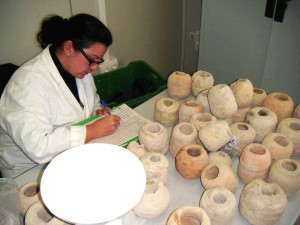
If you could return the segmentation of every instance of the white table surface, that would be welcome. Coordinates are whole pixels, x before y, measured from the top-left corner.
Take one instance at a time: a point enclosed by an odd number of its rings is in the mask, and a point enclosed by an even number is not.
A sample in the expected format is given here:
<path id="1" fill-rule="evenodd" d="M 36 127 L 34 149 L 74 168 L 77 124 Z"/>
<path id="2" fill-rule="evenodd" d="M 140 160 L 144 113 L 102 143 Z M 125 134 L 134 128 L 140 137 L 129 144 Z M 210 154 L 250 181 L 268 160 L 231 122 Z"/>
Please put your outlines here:
<path id="1" fill-rule="evenodd" d="M 190 180 L 184 179 L 177 171 L 175 167 L 174 158 L 172 154 L 168 153 L 166 155 L 169 161 L 169 172 L 166 186 L 170 192 L 171 198 L 169 207 L 162 215 L 155 219 L 144 222 L 143 225 L 165 225 L 169 216 L 175 209 L 186 206 L 198 206 L 204 189 L 200 183 L 200 179 Z M 296 195 L 288 199 L 288 205 L 284 213 L 276 225 L 293 225 L 300 214 L 300 191 L 298 191 Z M 161 98 L 168 97 L 167 91 L 164 91 L 135 108 L 135 110 L 149 120 L 155 121 L 154 116 L 154 106 L 156 101 Z M 20 187 L 27 183 L 35 181 L 40 181 L 45 165 L 38 165 L 15 179 Z M 238 211 L 237 212 L 232 225 L 249 225 L 249 223 L 242 217 Z M 239 179 L 239 184 L 235 194 L 237 201 L 239 200 L 240 194 L 244 186 L 243 182 Z M 236 173 L 238 162 L 238 158 L 233 158 L 232 168 Z M 166 127 L 170 136 L 172 127 Z M 300 161 L 300 157 L 293 157 L 294 160 Z M 191 96 L 186 99 L 194 98 Z M 187 100 L 185 99 L 181 101 Z"/>

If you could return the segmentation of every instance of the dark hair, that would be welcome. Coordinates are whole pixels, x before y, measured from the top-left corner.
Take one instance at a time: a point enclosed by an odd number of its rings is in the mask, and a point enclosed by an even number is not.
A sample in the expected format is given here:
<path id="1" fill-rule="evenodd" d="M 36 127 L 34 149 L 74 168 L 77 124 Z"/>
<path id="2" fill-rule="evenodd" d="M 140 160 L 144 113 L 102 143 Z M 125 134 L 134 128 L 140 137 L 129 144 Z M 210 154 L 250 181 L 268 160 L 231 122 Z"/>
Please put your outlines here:
<path id="1" fill-rule="evenodd" d="M 61 46 L 64 42 L 68 40 L 72 40 L 75 49 L 79 51 L 79 48 L 86 48 L 90 47 L 93 43 L 101 43 L 108 47 L 108 46 L 112 44 L 112 37 L 111 33 L 107 27 L 97 18 L 87 14 L 78 14 L 67 19 L 64 19 L 57 15 L 50 15 L 44 18 L 41 25 L 41 29 L 37 35 L 37 39 L 43 49 L 47 47 L 47 45 L 52 44 L 55 49 Z"/>

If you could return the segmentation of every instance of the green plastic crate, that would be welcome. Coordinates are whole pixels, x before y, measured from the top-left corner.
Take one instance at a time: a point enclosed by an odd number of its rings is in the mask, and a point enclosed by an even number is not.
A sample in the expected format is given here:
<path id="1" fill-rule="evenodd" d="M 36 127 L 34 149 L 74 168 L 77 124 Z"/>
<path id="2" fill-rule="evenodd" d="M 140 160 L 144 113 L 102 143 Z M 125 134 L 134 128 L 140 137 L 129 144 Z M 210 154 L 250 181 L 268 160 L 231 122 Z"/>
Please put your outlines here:
<path id="1" fill-rule="evenodd" d="M 133 108 L 141 104 L 147 100 L 161 92 L 167 88 L 167 82 L 166 78 L 162 77 L 159 73 L 144 61 L 133 61 L 128 64 L 128 66 L 109 72 L 101 74 L 94 76 L 95 86 L 96 84 L 97 92 L 101 99 L 105 100 L 110 108 L 112 108 L 125 102 L 129 107 Z M 144 85 L 141 87 L 135 83 L 138 81 L 142 81 L 145 83 L 151 83 L 149 90 L 144 93 L 140 93 L 140 88 L 143 88 Z"/>

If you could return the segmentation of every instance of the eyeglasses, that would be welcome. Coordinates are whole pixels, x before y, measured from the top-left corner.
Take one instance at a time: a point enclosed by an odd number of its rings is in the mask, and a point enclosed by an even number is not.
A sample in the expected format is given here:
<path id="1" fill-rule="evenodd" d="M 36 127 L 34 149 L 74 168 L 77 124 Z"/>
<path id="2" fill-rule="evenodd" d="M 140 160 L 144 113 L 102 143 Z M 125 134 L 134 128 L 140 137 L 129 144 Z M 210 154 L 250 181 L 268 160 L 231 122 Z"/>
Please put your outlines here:
<path id="1" fill-rule="evenodd" d="M 84 52 L 82 48 L 79 48 L 79 50 L 82 54 L 88 61 L 89 62 L 89 66 L 99 65 L 100 64 L 104 62 L 104 59 L 102 58 L 98 60 L 95 60 L 91 58 Z"/>

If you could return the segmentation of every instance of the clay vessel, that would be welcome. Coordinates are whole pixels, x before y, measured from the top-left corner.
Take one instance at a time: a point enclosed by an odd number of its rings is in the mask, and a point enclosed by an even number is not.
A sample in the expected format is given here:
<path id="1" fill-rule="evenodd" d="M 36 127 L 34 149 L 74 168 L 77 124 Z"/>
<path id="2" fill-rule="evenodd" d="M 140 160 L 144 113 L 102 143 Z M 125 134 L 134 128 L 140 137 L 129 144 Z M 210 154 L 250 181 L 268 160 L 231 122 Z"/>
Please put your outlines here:
<path id="1" fill-rule="evenodd" d="M 172 130 L 172 131 L 169 144 L 169 150 L 172 154 L 175 157 L 179 150 L 184 146 L 188 144 L 194 143 L 196 142 L 198 138 L 197 134 L 198 134 L 197 130 L 192 124 L 185 122 L 184 122 L 176 124 Z"/>
<path id="2" fill-rule="evenodd" d="M 296 118 L 300 119 L 300 102 L 295 108 L 293 113 L 293 117 Z"/>
<path id="3" fill-rule="evenodd" d="M 22 186 L 19 190 L 19 195 L 21 211 L 21 215 L 24 216 L 29 208 L 29 207 L 35 203 L 40 200 L 39 191 L 39 183 L 37 182 L 31 182 Z"/>
<path id="4" fill-rule="evenodd" d="M 209 163 L 222 163 L 230 167 L 231 167 L 232 163 L 232 160 L 230 156 L 226 152 L 220 151 L 216 151 L 218 152 L 210 152 L 208 155 L 208 159 Z"/>
<path id="5" fill-rule="evenodd" d="M 163 154 L 167 153 L 169 145 L 169 136 L 167 131 L 165 127 L 159 123 L 157 122 L 150 122 L 140 127 L 140 128 L 138 132 L 139 140 L 140 144 L 143 144 L 147 152 L 158 152 Z"/>
<path id="6" fill-rule="evenodd" d="M 252 101 L 250 107 L 251 105 L 251 108 L 257 107 L 261 107 L 265 98 L 266 98 L 267 94 L 264 89 L 258 88 L 253 88 L 253 96 Z"/>
<path id="7" fill-rule="evenodd" d="M 193 206 L 184 206 L 173 211 L 169 217 L 166 225 L 211 225 L 211 223 L 210 219 L 205 210 L 199 207 Z"/>
<path id="8" fill-rule="evenodd" d="M 183 99 L 189 96 L 192 90 L 192 79 L 190 75 L 183 72 L 178 71 L 174 71 L 168 78 L 167 85 L 168 93 L 171 98 L 178 99 Z"/>
<path id="9" fill-rule="evenodd" d="M 202 104 L 194 100 L 186 100 L 188 101 L 184 101 L 180 106 L 179 111 L 179 122 L 189 122 L 190 118 L 193 114 L 200 113 L 202 113 L 204 110 Z"/>
<path id="10" fill-rule="evenodd" d="M 261 143 L 265 135 L 269 133 L 275 132 L 277 125 L 277 117 L 275 113 L 271 110 L 267 108 L 263 107 L 255 107 L 248 111 L 245 117 L 245 121 L 243 122 L 250 124 L 254 129 L 256 133 L 256 138 L 255 136 L 254 142 L 259 143 Z"/>
<path id="11" fill-rule="evenodd" d="M 263 179 L 267 177 L 269 168 L 270 168 L 271 164 L 271 158 L 269 150 L 263 145 L 261 144 L 254 143 L 247 145 L 242 152 L 240 159 L 238 164 L 237 173 L 239 177 L 243 182 L 243 183 L 247 184 L 249 183 L 256 178 L 260 178 Z"/>
<path id="12" fill-rule="evenodd" d="M 280 159 L 290 158 L 292 154 L 293 149 L 293 145 L 290 139 L 285 136 L 284 134 L 278 133 L 268 133 L 264 138 L 261 144 L 265 146 L 269 150 L 271 155 L 272 163 L 277 160 Z"/>
<path id="13" fill-rule="evenodd" d="M 281 133 L 288 137 L 291 141 L 293 145 L 293 151 L 292 155 L 300 155 L 300 119 L 294 118 L 288 118 L 283 120 L 278 124 L 277 128 L 277 132 Z"/>
<path id="14" fill-rule="evenodd" d="M 288 198 L 294 196 L 300 188 L 300 165 L 297 161 L 290 159 L 280 159 L 271 165 L 273 166 L 271 166 L 267 181 L 270 183 L 276 182 L 282 189 L 285 193 Z"/>
<path id="15" fill-rule="evenodd" d="M 235 216 L 237 208 L 237 202 L 235 196 L 232 192 L 227 189 L 223 187 L 217 187 L 206 190 L 203 194 L 200 201 L 200 207 L 204 209 L 207 213 L 213 225 L 231 225 Z"/>
<path id="16" fill-rule="evenodd" d="M 279 122 L 286 118 L 291 118 L 294 110 L 294 103 L 291 97 L 284 93 L 279 92 L 275 92 L 267 95 L 268 96 L 264 99 L 263 104 L 262 106 L 270 109 L 277 115 L 278 121 Z"/>
<path id="17" fill-rule="evenodd" d="M 184 146 L 183 146 L 180 151 L 176 154 L 175 161 L 175 166 L 180 175 L 186 179 L 192 179 L 199 178 L 201 175 L 202 170 L 208 165 L 208 156 L 205 149 L 201 146 L 196 144 L 189 144 Z"/>
<path id="18" fill-rule="evenodd" d="M 237 176 L 230 167 L 224 164 L 220 163 L 211 163 L 206 166 L 202 172 L 201 177 L 201 181 L 202 185 L 206 190 L 210 188 L 217 187 L 224 187 L 234 193 L 236 191 L 238 184 L 238 180 Z"/>
<path id="19" fill-rule="evenodd" d="M 250 106 L 253 96 L 253 86 L 251 81 L 247 79 L 239 79 L 234 82 L 230 84 L 230 88 L 231 88 L 235 97 L 238 108 L 242 108 Z"/>
<path id="20" fill-rule="evenodd" d="M 261 225 L 272 225 L 276 223 L 280 218 L 284 212 L 287 206 L 287 198 L 285 194 L 281 188 L 275 183 L 268 184 L 261 179 L 255 179 L 250 183 L 245 186 L 241 193 L 239 203 L 239 210 L 243 218 L 245 218 L 250 224 Z"/>
<path id="21" fill-rule="evenodd" d="M 209 109 L 208 96 L 208 92 L 209 90 L 207 89 L 202 91 L 196 96 L 195 100 L 202 104 L 204 108 L 204 112 L 209 113 L 211 114 L 210 107 Z"/>
<path id="22" fill-rule="evenodd" d="M 192 76 L 192 92 L 194 96 L 196 96 L 202 91 L 206 89 L 207 89 L 211 88 L 214 84 L 214 78 L 212 74 L 208 72 L 199 70 L 200 71 L 195 72 Z"/>
<path id="23" fill-rule="evenodd" d="M 140 159 L 146 152 L 144 145 L 142 143 L 141 145 L 135 141 L 130 142 L 127 146 L 127 149 L 135 155 L 136 157 Z"/>
<path id="24" fill-rule="evenodd" d="M 188 122 L 194 125 L 198 131 L 212 122 L 213 122 L 217 121 L 216 117 L 215 117 L 208 113 L 195 113 L 197 114 L 193 114 Z"/>
<path id="25" fill-rule="evenodd" d="M 177 100 L 170 98 L 164 98 L 157 100 L 155 104 L 154 114 L 155 120 L 165 126 L 171 126 L 175 125 L 178 121 L 178 117 L 179 109 L 180 105 Z"/>

